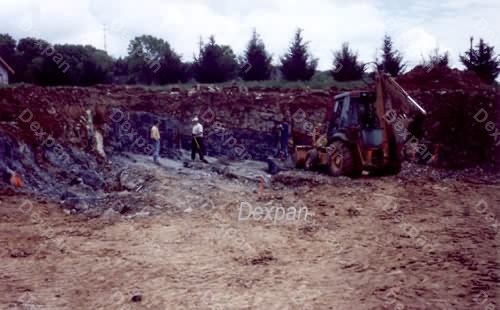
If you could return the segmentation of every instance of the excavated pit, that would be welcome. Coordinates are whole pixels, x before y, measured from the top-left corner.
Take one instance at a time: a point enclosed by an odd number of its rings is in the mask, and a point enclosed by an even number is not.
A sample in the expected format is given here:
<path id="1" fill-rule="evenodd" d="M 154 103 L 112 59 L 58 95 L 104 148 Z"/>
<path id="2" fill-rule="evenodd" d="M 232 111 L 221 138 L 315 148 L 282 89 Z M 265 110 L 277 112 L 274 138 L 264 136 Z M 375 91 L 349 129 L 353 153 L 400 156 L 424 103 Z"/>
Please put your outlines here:
<path id="1" fill-rule="evenodd" d="M 402 77 L 401 84 L 430 111 L 419 137 L 431 146 L 444 143 L 438 162 L 444 168 L 405 163 L 399 176 L 350 178 L 332 178 L 324 174 L 291 170 L 268 176 L 263 160 L 272 153 L 275 143 L 272 132 L 275 122 L 290 117 L 296 141 L 309 142 L 308 133 L 314 124 L 326 122 L 335 92 L 220 89 L 177 90 L 149 90 L 138 87 L 46 88 L 27 86 L 0 88 L 0 220 L 2 273 L 0 303 L 8 308 L 70 309 L 76 305 L 88 309 L 185 309 L 223 308 L 240 309 L 380 309 L 384 308 L 447 309 L 471 309 L 498 306 L 499 263 L 498 194 L 500 175 L 491 171 L 490 165 L 495 158 L 494 139 L 473 120 L 480 106 L 493 116 L 498 91 L 482 85 L 469 89 L 438 87 L 434 89 L 416 88 Z M 257 208 L 306 207 L 311 213 L 310 221 L 241 220 L 241 204 Z M 199 114 L 207 130 L 209 164 L 189 161 L 190 120 Z M 154 164 L 150 155 L 149 126 L 159 117 L 163 147 L 159 166 Z M 25 186 L 18 188 L 10 185 L 13 170 L 22 177 Z M 433 85 L 442 83 L 439 76 L 425 82 Z M 483 166 L 456 171 L 448 167 Z"/>
<path id="2" fill-rule="evenodd" d="M 192 116 L 198 115 L 205 127 L 208 156 L 237 161 L 251 160 L 262 161 L 274 154 L 277 141 L 273 133 L 275 126 L 284 119 L 290 120 L 294 140 L 296 144 L 310 143 L 313 126 L 328 123 L 336 90 L 328 91 L 260 89 L 251 90 L 235 87 L 220 89 L 216 87 L 198 87 L 188 90 L 175 88 L 155 90 L 138 87 L 114 86 L 100 86 L 91 88 L 19 86 L 0 88 L 0 170 L 2 187 L 8 187 L 12 170 L 22 176 L 24 187 L 20 190 L 38 193 L 70 203 L 94 193 L 104 197 L 122 189 L 117 173 L 124 169 L 113 158 L 124 154 L 151 155 L 153 151 L 148 132 L 155 119 L 159 119 L 162 136 L 162 157 L 184 162 L 190 158 L 184 152 L 189 150 L 191 141 L 190 129 Z M 474 74 L 439 68 L 428 72 L 420 67 L 397 80 L 429 113 L 416 136 L 437 159 L 432 164 L 447 168 L 463 168 L 486 164 L 492 165 L 499 159 L 497 142 L 485 128 L 485 124 L 474 120 L 480 110 L 499 128 L 497 111 L 499 104 L 498 88 L 482 85 Z M 225 169 L 223 165 L 213 168 L 220 173 Z"/>

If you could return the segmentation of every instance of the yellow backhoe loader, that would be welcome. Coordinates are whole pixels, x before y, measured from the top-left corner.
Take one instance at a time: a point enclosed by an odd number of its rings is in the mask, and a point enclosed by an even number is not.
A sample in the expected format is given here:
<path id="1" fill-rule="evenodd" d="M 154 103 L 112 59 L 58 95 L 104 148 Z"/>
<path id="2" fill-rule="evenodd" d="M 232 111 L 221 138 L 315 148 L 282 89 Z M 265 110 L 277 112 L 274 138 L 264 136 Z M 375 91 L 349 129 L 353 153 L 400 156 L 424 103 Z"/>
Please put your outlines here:
<path id="1" fill-rule="evenodd" d="M 398 174 L 401 168 L 402 156 L 402 149 L 409 137 L 408 127 L 411 122 L 426 115 L 426 111 L 389 75 L 379 70 L 375 76 L 376 91 L 352 91 L 341 94 L 335 97 L 332 112 L 323 145 L 296 145 L 294 155 L 296 167 L 303 167 L 308 170 L 326 168 L 332 176 L 358 176 L 364 171 L 380 174 Z"/>

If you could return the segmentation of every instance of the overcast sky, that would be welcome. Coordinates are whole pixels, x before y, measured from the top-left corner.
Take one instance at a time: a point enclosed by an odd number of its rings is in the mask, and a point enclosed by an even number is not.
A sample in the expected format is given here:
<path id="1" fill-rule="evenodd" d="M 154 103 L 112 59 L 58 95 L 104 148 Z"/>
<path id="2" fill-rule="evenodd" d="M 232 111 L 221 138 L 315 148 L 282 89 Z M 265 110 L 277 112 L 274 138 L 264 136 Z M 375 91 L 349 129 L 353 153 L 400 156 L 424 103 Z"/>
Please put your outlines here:
<path id="1" fill-rule="evenodd" d="M 268 49 L 274 56 L 275 61 L 285 52 L 297 27 L 304 29 L 304 35 L 314 56 L 320 58 L 319 69 L 330 69 L 332 61 L 332 52 L 340 47 L 343 41 L 348 41 L 364 62 L 373 61 L 385 32 L 391 35 L 411 66 L 416 64 L 433 49 L 438 47 L 443 51 L 450 51 L 452 66 L 459 66 L 458 55 L 468 48 L 470 36 L 481 37 L 497 47 L 496 52 L 500 52 L 500 0 L 430 0 L 416 1 L 394 0 L 220 0 L 87 0 L 0 0 L 0 33 L 7 32 L 17 39 L 30 36 L 44 39 L 52 43 L 90 44 L 102 49 L 104 45 L 103 24 L 107 27 L 107 51 L 115 57 L 126 55 L 129 40 L 137 35 L 150 34 L 167 40 L 178 53 L 182 54 L 185 60 L 191 60 L 196 51 L 200 36 L 206 39 L 209 35 L 214 34 L 218 43 L 230 45 L 238 55 L 242 53 L 254 27 L 260 33 Z"/>

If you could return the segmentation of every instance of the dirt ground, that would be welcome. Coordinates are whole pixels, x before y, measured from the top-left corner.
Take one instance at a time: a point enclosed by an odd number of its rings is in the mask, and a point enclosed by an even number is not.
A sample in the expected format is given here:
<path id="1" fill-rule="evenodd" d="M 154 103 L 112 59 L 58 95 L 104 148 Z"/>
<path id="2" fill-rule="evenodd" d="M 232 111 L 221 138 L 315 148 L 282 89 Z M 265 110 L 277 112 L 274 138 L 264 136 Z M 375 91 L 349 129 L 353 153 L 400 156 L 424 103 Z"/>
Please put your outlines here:
<path id="1" fill-rule="evenodd" d="M 190 175 L 179 168 L 161 168 L 139 162 L 132 166 L 148 178 L 146 190 L 123 194 L 124 199 L 137 196 L 134 203 L 143 204 L 142 212 L 122 215 L 111 211 L 95 219 L 72 214 L 57 203 L 30 196 L 0 195 L 0 308 L 5 309 L 498 309 L 500 292 L 499 246 L 500 182 L 482 182 L 476 179 L 434 178 L 429 175 L 374 178 L 369 177 L 353 180 L 341 178 L 323 182 L 326 176 L 319 176 L 317 184 L 306 180 L 286 185 L 265 180 L 262 184 L 212 175 L 201 169 Z M 306 219 L 273 221 L 269 219 L 239 220 L 242 205 L 266 208 L 307 208 L 311 215 Z"/>

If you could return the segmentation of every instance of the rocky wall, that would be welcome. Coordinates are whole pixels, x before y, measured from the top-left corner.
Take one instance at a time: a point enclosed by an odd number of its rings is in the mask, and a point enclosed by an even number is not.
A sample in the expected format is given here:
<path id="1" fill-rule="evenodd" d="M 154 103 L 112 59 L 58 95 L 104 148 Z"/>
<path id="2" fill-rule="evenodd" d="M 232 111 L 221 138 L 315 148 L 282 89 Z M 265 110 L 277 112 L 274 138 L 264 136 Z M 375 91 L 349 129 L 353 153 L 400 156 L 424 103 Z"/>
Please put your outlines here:
<path id="1" fill-rule="evenodd" d="M 152 147 L 148 132 L 155 119 L 161 120 L 162 144 L 162 154 L 175 159 L 179 148 L 189 149 L 191 141 L 191 121 L 194 116 L 199 116 L 205 126 L 208 154 L 215 156 L 224 155 L 234 159 L 263 159 L 274 152 L 275 140 L 272 129 L 285 118 L 302 134 L 306 135 L 314 123 L 322 122 L 331 104 L 331 94 L 324 92 L 296 91 L 282 92 L 260 90 L 248 92 L 237 89 L 227 89 L 205 88 L 188 91 L 174 90 L 150 90 L 138 87 L 117 87 L 111 86 L 91 88 L 61 87 L 49 88 L 29 86 L 0 88 L 0 168 L 3 184 L 8 183 L 9 170 L 23 175 L 28 189 L 54 194 L 64 190 L 70 183 L 76 186 L 83 184 L 90 185 L 91 189 L 106 189 L 103 164 L 114 154 L 129 152 L 152 154 Z M 44 186 L 53 183 L 51 187 Z"/>
<path id="2" fill-rule="evenodd" d="M 250 90 L 234 88 L 221 89 L 204 87 L 190 90 L 172 89 L 147 89 L 139 87 L 105 86 L 90 88 L 65 87 L 47 88 L 30 86 L 0 87 L 0 169 L 3 173 L 3 183 L 7 182 L 7 169 L 15 170 L 25 175 L 27 186 L 33 189 L 41 189 L 55 174 L 62 183 L 49 190 L 59 191 L 72 182 L 76 184 L 83 179 L 92 188 L 107 188 L 103 174 L 103 164 L 114 154 L 129 152 L 151 154 L 152 148 L 149 138 L 149 130 L 155 119 L 161 120 L 162 144 L 162 154 L 175 159 L 179 148 L 190 149 L 191 119 L 196 115 L 200 117 L 206 129 L 208 155 L 216 156 L 224 155 L 234 159 L 251 159 L 260 160 L 272 154 L 276 145 L 273 128 L 284 119 L 290 122 L 296 143 L 310 143 L 310 135 L 315 125 L 327 123 L 336 92 L 301 90 Z M 498 148 L 495 139 L 485 127 L 487 123 L 474 120 L 482 108 L 488 115 L 487 119 L 499 122 L 496 107 L 499 98 L 497 89 L 475 88 L 471 91 L 459 90 L 420 90 L 409 87 L 411 94 L 430 112 L 424 123 L 424 130 L 420 138 L 434 151 L 434 146 L 439 145 L 441 154 L 440 163 L 449 167 L 458 168 L 498 160 Z"/>

